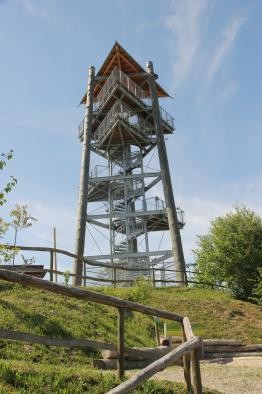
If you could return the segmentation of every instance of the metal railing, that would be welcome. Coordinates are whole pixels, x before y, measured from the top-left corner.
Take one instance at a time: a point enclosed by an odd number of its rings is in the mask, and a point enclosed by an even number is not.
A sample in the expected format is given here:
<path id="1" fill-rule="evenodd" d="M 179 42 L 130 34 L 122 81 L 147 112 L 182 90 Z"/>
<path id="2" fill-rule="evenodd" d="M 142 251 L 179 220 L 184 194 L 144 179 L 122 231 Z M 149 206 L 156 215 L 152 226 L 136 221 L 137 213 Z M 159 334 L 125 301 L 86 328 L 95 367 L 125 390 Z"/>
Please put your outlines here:
<path id="1" fill-rule="evenodd" d="M 145 137 L 149 136 L 152 131 L 152 127 L 149 126 L 142 118 L 122 104 L 118 101 L 116 101 L 102 122 L 99 126 L 94 133 L 94 137 L 95 141 L 99 143 L 109 131 L 113 125 L 118 119 L 122 119 L 131 126 L 135 128 L 140 134 L 144 134 Z"/>
<path id="2" fill-rule="evenodd" d="M 160 106 L 159 105 L 160 114 L 162 121 L 165 123 L 173 130 L 175 129 L 175 121 L 173 117 L 163 108 Z"/>
<path id="3" fill-rule="evenodd" d="M 124 73 L 116 67 L 112 71 L 99 93 L 96 98 L 94 104 L 94 110 L 99 111 L 103 106 L 106 101 L 110 95 L 114 87 L 119 83 L 127 89 L 131 93 L 142 102 L 149 107 L 151 104 L 151 100 L 147 93 L 138 85 Z"/>
<path id="4" fill-rule="evenodd" d="M 158 197 L 151 197 L 147 199 L 146 200 L 147 210 L 166 210 L 166 202 Z M 178 221 L 180 223 L 184 225 L 185 223 L 185 214 L 183 210 L 179 207 L 177 207 L 176 210 Z"/>
<path id="5" fill-rule="evenodd" d="M 103 176 L 103 177 L 108 176 L 109 172 L 109 170 L 108 166 L 98 165 L 97 165 L 91 170 L 90 175 L 90 177 L 93 178 L 97 178 Z"/>
<path id="6" fill-rule="evenodd" d="M 146 199 L 147 210 L 155 210 L 153 211 L 161 210 L 165 210 L 166 208 L 166 206 L 165 201 L 164 201 L 158 197 L 151 197 Z"/>
<path id="7" fill-rule="evenodd" d="M 151 99 L 145 91 L 130 78 L 120 70 L 116 66 L 109 76 L 96 98 L 94 104 L 94 111 L 99 112 L 99 111 L 110 96 L 112 91 L 117 84 L 121 84 L 127 91 L 133 95 L 138 99 L 145 105 L 146 109 L 150 109 L 152 105 Z M 174 119 L 166 110 L 159 106 L 160 114 L 163 122 L 169 126 L 173 131 L 175 128 L 175 123 Z M 81 138 L 83 134 L 84 126 L 84 118 L 79 126 L 79 138 Z"/>

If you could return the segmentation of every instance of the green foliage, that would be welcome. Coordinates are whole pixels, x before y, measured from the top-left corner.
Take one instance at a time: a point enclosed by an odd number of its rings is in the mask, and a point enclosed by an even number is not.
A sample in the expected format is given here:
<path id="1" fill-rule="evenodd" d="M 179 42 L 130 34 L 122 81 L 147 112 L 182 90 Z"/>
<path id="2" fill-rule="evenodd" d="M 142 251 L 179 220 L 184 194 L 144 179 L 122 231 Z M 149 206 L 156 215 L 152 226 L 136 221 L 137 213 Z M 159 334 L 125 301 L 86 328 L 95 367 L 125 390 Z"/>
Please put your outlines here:
<path id="1" fill-rule="evenodd" d="M 70 276 L 70 270 L 66 270 L 65 272 L 64 270 L 63 276 L 64 280 L 64 284 L 67 285 L 69 284 Z"/>
<path id="2" fill-rule="evenodd" d="M 261 306 L 262 306 L 262 270 L 260 267 L 259 272 L 259 280 L 256 286 L 254 287 L 252 297 L 251 296 L 250 300 L 256 303 Z"/>
<path id="3" fill-rule="evenodd" d="M 35 218 L 29 213 L 27 205 L 20 206 L 19 204 L 16 204 L 14 209 L 10 212 L 11 221 L 9 225 L 14 228 L 14 241 L 13 245 L 15 248 L 17 241 L 17 235 L 20 230 L 31 227 L 33 223 L 33 221 L 37 221 L 37 219 Z M 14 249 L 13 252 L 13 266 L 15 261 L 15 256 L 18 250 Z"/>
<path id="4" fill-rule="evenodd" d="M 17 181 L 12 175 L 10 178 L 10 180 L 0 191 L 0 206 L 2 206 L 6 201 L 6 194 L 10 192 L 15 185 L 16 185 Z M 6 154 L 2 153 L 0 156 L 0 171 L 2 171 L 7 164 L 7 161 L 11 160 L 13 156 L 13 151 L 11 150 Z"/>
<path id="5" fill-rule="evenodd" d="M 27 205 L 20 206 L 19 204 L 16 204 L 15 207 L 10 213 L 11 220 L 10 225 L 11 226 L 16 230 L 14 231 L 19 231 L 21 230 L 32 226 L 33 221 L 37 221 L 38 220 L 30 215 L 32 214 L 29 213 Z"/>
<path id="6" fill-rule="evenodd" d="M 148 300 L 152 291 L 153 287 L 152 281 L 142 276 L 136 280 L 130 293 L 129 299 L 136 302 L 142 303 L 146 303 Z"/>
<path id="7" fill-rule="evenodd" d="M 13 251 L 10 250 L 0 245 L 0 263 L 2 264 L 7 262 L 11 259 L 13 255 Z M 8 228 L 8 224 L 6 223 L 0 218 L 0 240 L 2 239 Z"/>
<path id="8" fill-rule="evenodd" d="M 0 189 L 0 206 L 2 206 L 6 201 L 6 196 L 12 189 L 15 185 L 16 185 L 17 181 L 12 175 L 8 183 Z M 13 252 L 9 250 L 2 246 L 0 246 L 0 263 L 5 263 L 9 261 L 12 257 L 13 256 Z M 11 160 L 13 156 L 13 151 L 11 150 L 6 154 L 2 153 L 0 156 L 0 171 L 1 171 L 6 167 L 7 163 L 7 161 Z M 2 218 L 0 216 L 0 240 L 2 239 L 8 228 L 8 224 L 4 222 Z"/>
<path id="9" fill-rule="evenodd" d="M 220 284 L 225 284 L 229 289 L 234 297 L 243 300 L 248 300 L 252 295 L 254 287 L 258 286 L 259 278 L 259 270 L 262 266 L 262 221 L 260 217 L 250 210 L 245 207 L 236 207 L 234 211 L 229 213 L 224 217 L 219 217 L 213 221 L 208 234 L 203 236 L 199 236 L 198 248 L 193 251 L 196 259 L 196 279 L 200 282 L 206 282 Z"/>

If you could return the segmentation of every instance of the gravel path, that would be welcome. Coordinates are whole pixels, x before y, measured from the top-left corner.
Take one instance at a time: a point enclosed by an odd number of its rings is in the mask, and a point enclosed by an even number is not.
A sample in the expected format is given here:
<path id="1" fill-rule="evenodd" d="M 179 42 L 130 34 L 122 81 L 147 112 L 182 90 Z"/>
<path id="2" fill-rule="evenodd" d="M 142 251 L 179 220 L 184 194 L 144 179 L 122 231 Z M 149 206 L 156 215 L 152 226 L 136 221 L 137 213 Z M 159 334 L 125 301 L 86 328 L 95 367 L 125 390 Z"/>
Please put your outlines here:
<path id="1" fill-rule="evenodd" d="M 257 394 L 262 393 L 262 357 L 237 357 L 239 358 L 228 359 L 224 359 L 220 361 L 201 361 L 202 384 L 210 389 L 215 389 L 226 394 L 251 394 L 255 393 Z M 183 369 L 180 367 L 170 367 L 165 370 L 155 375 L 154 379 L 168 380 L 171 381 L 184 382 L 183 373 Z"/>

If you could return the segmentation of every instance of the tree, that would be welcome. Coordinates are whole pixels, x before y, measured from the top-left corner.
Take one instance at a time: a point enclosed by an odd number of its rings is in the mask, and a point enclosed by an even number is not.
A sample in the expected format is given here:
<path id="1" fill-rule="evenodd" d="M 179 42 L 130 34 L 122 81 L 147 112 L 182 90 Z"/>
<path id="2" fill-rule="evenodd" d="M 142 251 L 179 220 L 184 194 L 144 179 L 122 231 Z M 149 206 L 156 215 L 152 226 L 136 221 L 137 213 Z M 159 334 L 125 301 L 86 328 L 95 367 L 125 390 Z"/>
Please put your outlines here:
<path id="1" fill-rule="evenodd" d="M 17 241 L 17 235 L 20 230 L 33 226 L 31 225 L 34 223 L 32 222 L 38 220 L 32 216 L 31 215 L 28 211 L 27 205 L 19 206 L 21 205 L 16 204 L 14 209 L 11 211 L 10 216 L 12 219 L 11 223 L 10 221 L 10 226 L 14 228 L 14 242 L 13 247 L 14 245 L 13 260 L 13 264 L 14 266 L 16 250 L 15 249 Z"/>
<path id="2" fill-rule="evenodd" d="M 15 185 L 16 185 L 17 181 L 13 176 L 11 176 L 9 181 L 0 191 L 0 206 L 2 206 L 6 201 L 6 194 L 10 192 Z M 6 167 L 7 161 L 12 159 L 13 155 L 13 151 L 11 150 L 6 154 L 2 153 L 0 157 L 0 171 L 1 171 Z"/>
<path id="3" fill-rule="evenodd" d="M 6 263 L 7 262 L 12 258 L 13 254 L 14 253 L 10 250 L 0 245 L 0 262 Z M 2 239 L 8 228 L 8 224 L 3 221 L 1 217 L 0 220 L 0 240 Z"/>
<path id="4" fill-rule="evenodd" d="M 244 206 L 235 207 L 234 211 L 230 212 L 224 217 L 218 217 L 212 222 L 208 234 L 203 236 L 198 236 L 198 248 L 193 251 L 196 261 L 196 279 L 201 282 L 209 282 L 219 284 L 225 283 L 235 297 L 242 300 L 247 300 L 251 299 L 255 288 L 259 285 L 260 277 L 260 270 L 262 266 L 262 218 Z"/>
<path id="5" fill-rule="evenodd" d="M 11 176 L 9 181 L 0 189 L 0 206 L 3 206 L 6 201 L 6 195 L 10 192 L 17 182 L 17 180 L 12 176 Z M 13 252 L 9 250 L 2 246 L 0 246 L 0 262 L 4 262 L 5 263 L 10 260 L 13 254 Z M 11 160 L 13 156 L 13 151 L 11 150 L 6 154 L 2 153 L 0 156 L 0 171 L 1 171 L 6 167 L 7 163 L 7 161 Z M 0 240 L 2 239 L 8 228 L 8 224 L 4 222 L 2 218 L 0 216 Z"/>

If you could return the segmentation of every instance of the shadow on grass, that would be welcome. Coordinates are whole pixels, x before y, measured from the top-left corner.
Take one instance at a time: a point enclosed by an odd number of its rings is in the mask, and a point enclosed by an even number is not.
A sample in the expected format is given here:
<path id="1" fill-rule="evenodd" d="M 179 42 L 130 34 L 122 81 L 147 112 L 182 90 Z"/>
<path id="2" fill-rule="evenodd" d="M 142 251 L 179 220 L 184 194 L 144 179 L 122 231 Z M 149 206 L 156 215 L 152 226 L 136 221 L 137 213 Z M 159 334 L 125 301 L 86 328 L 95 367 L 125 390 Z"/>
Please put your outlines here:
<path id="1" fill-rule="evenodd" d="M 0 300 L 0 304 L 6 309 L 11 310 L 14 314 L 16 319 L 22 322 L 31 330 L 35 329 L 42 334 L 51 337 L 72 338 L 71 332 L 64 328 L 60 322 L 49 317 L 46 317 L 41 314 L 37 313 L 26 312 L 26 311 L 7 301 Z"/>

